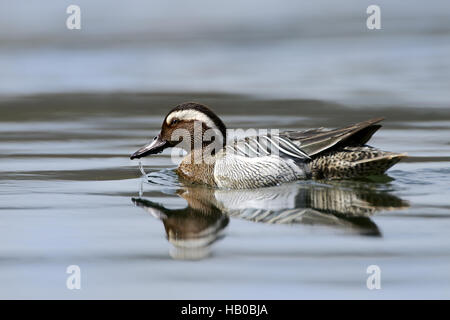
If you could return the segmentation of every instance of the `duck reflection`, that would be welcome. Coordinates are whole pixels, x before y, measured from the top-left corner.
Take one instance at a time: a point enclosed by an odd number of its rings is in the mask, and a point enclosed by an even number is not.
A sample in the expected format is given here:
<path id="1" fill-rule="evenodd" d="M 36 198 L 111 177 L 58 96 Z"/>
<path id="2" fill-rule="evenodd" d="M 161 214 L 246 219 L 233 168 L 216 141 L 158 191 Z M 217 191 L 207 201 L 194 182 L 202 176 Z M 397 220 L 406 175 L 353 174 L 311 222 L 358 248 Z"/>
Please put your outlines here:
<path id="1" fill-rule="evenodd" d="M 247 190 L 218 190 L 200 186 L 184 187 L 177 190 L 176 194 L 187 201 L 187 207 L 180 209 L 170 209 L 163 205 L 151 201 L 142 197 L 132 199 L 133 203 L 142 208 L 163 222 L 168 240 L 174 246 L 171 250 L 171 257 L 178 259 L 201 259 L 207 257 L 211 252 L 211 245 L 223 236 L 223 231 L 228 224 L 230 217 L 256 222 L 271 224 L 299 224 L 327 226 L 367 236 L 381 237 L 380 230 L 370 217 L 377 211 L 408 208 L 408 203 L 387 192 L 380 191 L 363 183 L 354 183 L 350 185 L 310 184 L 293 183 L 275 187 Z"/>
<path id="2" fill-rule="evenodd" d="M 169 209 L 159 204 L 143 198 L 132 198 L 133 203 L 163 222 L 168 241 L 173 245 L 170 251 L 170 255 L 176 259 L 188 259 L 193 260 L 205 258 L 210 255 L 211 245 L 222 237 L 222 230 L 229 224 L 229 218 L 225 215 L 217 208 L 196 201 L 188 202 L 188 207 L 181 209 Z"/>

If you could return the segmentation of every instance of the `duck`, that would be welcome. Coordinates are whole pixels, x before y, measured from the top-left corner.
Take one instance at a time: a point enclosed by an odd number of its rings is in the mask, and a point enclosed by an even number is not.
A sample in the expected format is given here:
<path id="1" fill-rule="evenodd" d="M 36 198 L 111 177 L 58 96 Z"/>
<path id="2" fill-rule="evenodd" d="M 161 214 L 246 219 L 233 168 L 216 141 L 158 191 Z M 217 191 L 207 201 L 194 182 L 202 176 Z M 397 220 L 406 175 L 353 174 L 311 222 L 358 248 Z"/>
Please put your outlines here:
<path id="1" fill-rule="evenodd" d="M 236 136 L 227 142 L 229 131 L 222 120 L 206 105 L 195 102 L 185 102 L 174 107 L 164 118 L 160 133 L 149 143 L 140 148 L 129 157 L 133 160 L 159 153 L 166 149 L 176 147 L 186 150 L 186 154 L 175 170 L 182 183 L 206 185 L 214 188 L 225 189 L 250 189 L 274 186 L 300 180 L 325 180 L 356 179 L 372 176 L 383 175 L 387 170 L 406 156 L 406 154 L 384 151 L 366 144 L 375 132 L 382 127 L 379 123 L 385 118 L 376 118 L 335 129 L 316 128 L 295 131 L 291 130 L 282 131 L 272 130 L 240 138 Z"/>

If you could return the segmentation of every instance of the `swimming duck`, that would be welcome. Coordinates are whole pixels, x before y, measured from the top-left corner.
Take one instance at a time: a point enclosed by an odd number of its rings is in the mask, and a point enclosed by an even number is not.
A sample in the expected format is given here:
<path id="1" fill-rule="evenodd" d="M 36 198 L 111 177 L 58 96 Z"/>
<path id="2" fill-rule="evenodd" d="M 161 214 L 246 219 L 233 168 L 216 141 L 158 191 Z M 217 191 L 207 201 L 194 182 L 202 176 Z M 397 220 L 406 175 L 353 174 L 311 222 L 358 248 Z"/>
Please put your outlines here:
<path id="1" fill-rule="evenodd" d="M 310 179 L 348 179 L 381 174 L 407 155 L 379 150 L 365 144 L 382 125 L 377 124 L 384 118 L 373 119 L 329 131 L 323 128 L 294 131 L 273 132 L 227 141 L 227 130 L 221 119 L 208 107 L 200 103 L 188 102 L 174 107 L 164 119 L 160 133 L 149 143 L 132 154 L 130 158 L 135 159 L 162 152 L 165 148 L 179 147 L 187 151 L 187 155 L 183 158 L 176 171 L 183 183 L 205 184 L 213 187 L 233 189 L 247 189 L 272 186 L 291 181 Z"/>

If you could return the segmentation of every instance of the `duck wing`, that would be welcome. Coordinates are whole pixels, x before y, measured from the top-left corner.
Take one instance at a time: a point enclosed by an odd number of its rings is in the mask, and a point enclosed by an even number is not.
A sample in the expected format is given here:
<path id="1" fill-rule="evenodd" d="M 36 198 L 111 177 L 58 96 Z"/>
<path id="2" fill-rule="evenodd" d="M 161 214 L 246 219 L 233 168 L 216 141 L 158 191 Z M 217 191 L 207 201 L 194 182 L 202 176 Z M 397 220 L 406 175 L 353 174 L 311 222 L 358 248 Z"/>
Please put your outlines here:
<path id="1" fill-rule="evenodd" d="M 324 151 L 328 151 L 333 148 L 340 146 L 363 146 L 381 126 L 377 124 L 385 118 L 376 118 L 341 128 L 335 129 L 329 129 L 319 128 L 300 131 L 284 131 L 277 135 L 271 134 L 247 137 L 227 144 L 226 150 L 235 154 L 247 157 L 261 157 L 271 155 L 278 155 L 282 157 L 292 158 L 297 161 L 302 160 L 308 160 L 312 157 Z"/>
<path id="2" fill-rule="evenodd" d="M 282 135 L 267 134 L 267 135 L 252 136 L 239 140 L 227 144 L 226 148 L 227 152 L 231 152 L 236 155 L 247 157 L 262 157 L 272 155 L 277 155 L 284 158 L 291 158 L 295 160 L 307 160 L 311 157 L 299 147 L 299 146 L 286 136 Z"/>
<path id="3" fill-rule="evenodd" d="M 285 131 L 279 134 L 286 140 L 290 140 L 291 142 L 310 156 L 314 156 L 324 151 L 329 151 L 334 148 L 349 146 L 361 146 L 366 144 L 372 136 L 382 125 L 376 124 L 385 118 L 376 118 L 341 128 L 329 130 L 322 128 L 305 130 L 303 131 Z"/>

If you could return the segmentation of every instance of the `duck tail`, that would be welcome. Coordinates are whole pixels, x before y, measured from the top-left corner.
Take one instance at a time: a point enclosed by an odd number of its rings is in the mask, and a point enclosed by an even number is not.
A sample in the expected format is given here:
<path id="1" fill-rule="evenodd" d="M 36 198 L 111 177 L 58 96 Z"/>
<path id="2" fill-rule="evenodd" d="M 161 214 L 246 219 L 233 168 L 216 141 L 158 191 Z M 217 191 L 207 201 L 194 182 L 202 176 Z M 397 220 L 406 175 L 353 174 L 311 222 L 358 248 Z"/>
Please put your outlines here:
<path id="1" fill-rule="evenodd" d="M 313 178 L 318 179 L 347 179 L 378 175 L 382 175 L 391 167 L 402 159 L 408 156 L 404 153 L 395 153 L 383 151 L 371 147 L 366 146 L 362 147 L 346 147 L 331 153 L 325 154 L 313 160 L 310 164 Z"/>

